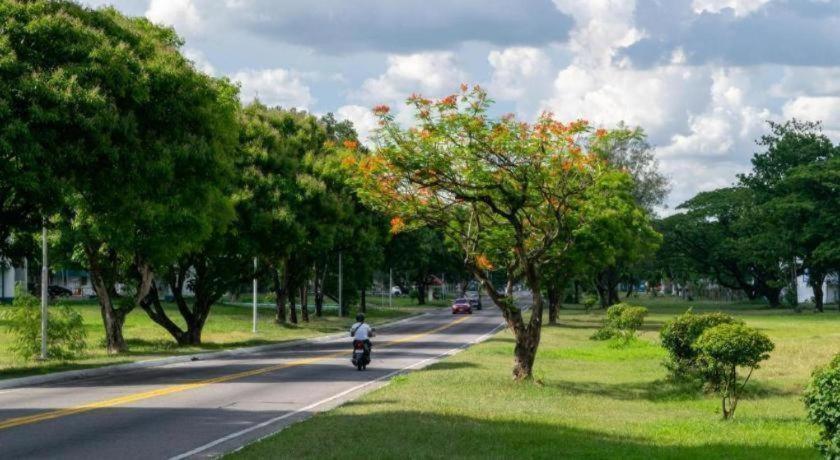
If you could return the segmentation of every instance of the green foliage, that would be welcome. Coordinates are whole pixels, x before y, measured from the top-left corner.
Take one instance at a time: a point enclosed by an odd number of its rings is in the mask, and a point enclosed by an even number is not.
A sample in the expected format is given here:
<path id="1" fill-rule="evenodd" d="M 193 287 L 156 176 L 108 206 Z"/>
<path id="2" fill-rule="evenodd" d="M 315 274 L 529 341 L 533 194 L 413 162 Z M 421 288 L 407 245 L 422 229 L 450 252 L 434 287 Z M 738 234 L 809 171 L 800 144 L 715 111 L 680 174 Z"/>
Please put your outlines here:
<path id="1" fill-rule="evenodd" d="M 5 330 L 14 336 L 14 341 L 10 347 L 13 353 L 19 357 L 27 360 L 35 358 L 40 354 L 41 346 L 41 313 L 39 300 L 18 286 L 12 307 L 2 313 L 4 320 L 8 322 Z M 48 347 L 47 352 L 48 358 L 64 360 L 78 357 L 84 352 L 86 333 L 82 317 L 79 313 L 67 306 L 58 307 L 51 307 L 48 313 L 48 320 L 47 337 Z"/>
<path id="2" fill-rule="evenodd" d="M 744 324 L 726 313 L 719 312 L 702 314 L 695 314 L 690 309 L 685 313 L 676 317 L 666 323 L 660 333 L 662 346 L 669 352 L 669 358 L 665 364 L 673 378 L 680 379 L 697 377 L 699 370 L 698 354 L 694 347 L 695 342 L 705 330 L 723 324 Z"/>
<path id="3" fill-rule="evenodd" d="M 719 393 L 722 398 L 722 412 L 725 419 L 732 418 L 736 409 L 740 394 L 755 369 L 759 368 L 759 363 L 769 358 L 769 353 L 774 349 L 774 345 L 767 335 L 754 328 L 749 327 L 742 324 L 721 324 L 705 330 L 693 345 L 704 367 L 703 374 L 706 383 L 710 389 Z M 748 368 L 748 373 L 743 382 L 739 382 L 738 373 L 738 368 Z"/>
<path id="4" fill-rule="evenodd" d="M 590 338 L 593 340 L 606 340 L 614 338 L 619 340 L 620 343 L 626 344 L 634 338 L 637 331 L 643 324 L 644 320 L 648 313 L 647 308 L 621 303 L 608 308 L 604 325 Z"/>
<path id="5" fill-rule="evenodd" d="M 582 301 L 585 311 L 589 312 L 593 309 L 595 305 L 598 301 L 598 297 L 594 295 L 590 294 L 585 294 L 582 299 Z"/>
<path id="6" fill-rule="evenodd" d="M 804 398 L 810 420 L 821 427 L 821 439 L 818 443 L 818 447 L 826 458 L 835 460 L 840 458 L 840 353 L 828 365 L 817 369 L 813 372 L 811 380 L 805 391 Z"/>

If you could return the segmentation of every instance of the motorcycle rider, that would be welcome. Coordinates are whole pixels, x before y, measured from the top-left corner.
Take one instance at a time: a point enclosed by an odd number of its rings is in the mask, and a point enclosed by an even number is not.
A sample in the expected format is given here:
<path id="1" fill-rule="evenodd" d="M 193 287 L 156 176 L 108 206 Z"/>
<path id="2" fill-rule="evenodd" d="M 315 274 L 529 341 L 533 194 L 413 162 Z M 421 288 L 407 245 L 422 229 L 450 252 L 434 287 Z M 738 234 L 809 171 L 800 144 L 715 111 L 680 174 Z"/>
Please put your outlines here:
<path id="1" fill-rule="evenodd" d="M 354 341 L 358 340 L 364 342 L 365 350 L 365 354 L 369 356 L 372 345 L 370 338 L 375 335 L 373 329 L 365 321 L 365 315 L 359 312 L 356 316 L 356 323 L 351 326 L 350 335 Z"/>

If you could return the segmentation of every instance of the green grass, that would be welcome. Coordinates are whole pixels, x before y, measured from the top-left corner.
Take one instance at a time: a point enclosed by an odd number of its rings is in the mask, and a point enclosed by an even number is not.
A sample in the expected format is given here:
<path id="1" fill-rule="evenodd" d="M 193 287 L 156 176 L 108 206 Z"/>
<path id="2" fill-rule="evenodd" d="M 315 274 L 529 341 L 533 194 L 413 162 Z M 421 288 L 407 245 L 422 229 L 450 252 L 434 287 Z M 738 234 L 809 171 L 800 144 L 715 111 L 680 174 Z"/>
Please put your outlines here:
<path id="1" fill-rule="evenodd" d="M 4 320 L 0 317 L 0 379 L 42 374 L 60 371 L 81 369 L 161 357 L 247 346 L 253 346 L 280 342 L 345 331 L 353 321 L 354 314 L 347 317 L 327 316 L 318 319 L 312 313 L 310 324 L 279 326 L 273 322 L 273 310 L 259 309 L 258 334 L 252 334 L 252 309 L 243 306 L 218 305 L 214 306 L 203 333 L 203 344 L 199 347 L 179 347 L 167 332 L 149 319 L 145 312 L 138 309 L 129 314 L 123 331 L 130 351 L 117 355 L 108 355 L 104 347 L 104 331 L 98 305 L 93 301 L 67 302 L 82 314 L 87 332 L 88 349 L 84 357 L 71 361 L 23 361 L 13 356 L 9 347 L 13 338 L 6 330 Z M 370 321 L 374 323 L 397 319 L 417 311 L 417 306 L 408 302 L 393 309 L 370 307 L 367 314 Z M 183 328 L 183 322 L 174 305 L 166 305 L 170 317 Z M 7 305 L 0 305 L 0 309 L 11 308 Z"/>
<path id="2" fill-rule="evenodd" d="M 769 310 L 756 305 L 692 302 L 695 311 L 727 310 L 766 332 L 777 345 L 771 357 L 754 375 L 733 421 L 721 421 L 718 398 L 701 393 L 695 386 L 670 383 L 661 364 L 666 355 L 658 344 L 658 330 L 668 318 L 685 310 L 689 304 L 667 299 L 635 300 L 652 310 L 638 341 L 623 349 L 588 339 L 603 319 L 603 311 L 587 314 L 579 310 L 563 310 L 560 327 L 546 327 L 536 365 L 537 383 L 514 383 L 510 377 L 513 342 L 508 332 L 419 372 L 396 378 L 390 385 L 332 411 L 317 415 L 230 456 L 235 459 L 270 458 L 615 458 L 794 459 L 820 458 L 813 446 L 818 430 L 807 422 L 800 395 L 812 369 L 840 351 L 840 315 L 835 311 L 819 315 Z"/>

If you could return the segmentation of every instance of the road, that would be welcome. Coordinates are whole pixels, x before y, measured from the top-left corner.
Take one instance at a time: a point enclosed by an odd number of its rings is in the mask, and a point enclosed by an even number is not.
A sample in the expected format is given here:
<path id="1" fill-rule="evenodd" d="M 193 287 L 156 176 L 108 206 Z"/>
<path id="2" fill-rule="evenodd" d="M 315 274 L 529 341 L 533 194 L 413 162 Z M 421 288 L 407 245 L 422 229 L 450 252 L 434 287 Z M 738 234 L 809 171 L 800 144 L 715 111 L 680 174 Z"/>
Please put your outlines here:
<path id="1" fill-rule="evenodd" d="M 349 338 L 220 359 L 201 360 L 127 372 L 120 374 L 0 391 L 0 458 L 130 459 L 208 458 L 218 456 L 274 432 L 319 411 L 327 410 L 382 385 L 393 375 L 427 365 L 439 358 L 485 337 L 500 326 L 501 314 L 494 308 L 471 315 L 455 316 L 444 310 L 413 318 L 378 330 L 372 357 L 373 361 L 366 371 L 359 372 L 351 366 Z M 324 436 L 340 436 L 340 433 L 328 433 Z"/>

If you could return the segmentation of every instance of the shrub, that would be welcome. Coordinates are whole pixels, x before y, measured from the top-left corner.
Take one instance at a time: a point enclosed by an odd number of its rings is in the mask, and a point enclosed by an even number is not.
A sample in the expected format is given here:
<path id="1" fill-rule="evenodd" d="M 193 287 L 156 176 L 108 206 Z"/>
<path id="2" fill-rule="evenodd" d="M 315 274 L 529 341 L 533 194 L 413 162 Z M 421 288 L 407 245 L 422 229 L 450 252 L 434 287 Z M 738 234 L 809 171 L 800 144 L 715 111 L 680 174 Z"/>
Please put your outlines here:
<path id="1" fill-rule="evenodd" d="M 617 338 L 626 343 L 635 337 L 637 330 L 641 327 L 648 312 L 647 308 L 641 307 L 633 306 L 622 303 L 613 306 L 608 309 L 604 325 L 591 338 L 594 340 L 607 340 L 613 338 Z"/>
<path id="2" fill-rule="evenodd" d="M 737 407 L 740 394 L 750 378 L 754 370 L 759 368 L 759 363 L 769 357 L 769 352 L 774 349 L 774 345 L 766 335 L 758 330 L 741 324 L 721 324 L 705 330 L 696 341 L 694 345 L 695 351 L 699 353 L 699 359 L 702 364 L 704 378 L 708 387 L 721 395 L 723 418 L 728 419 L 732 417 Z M 746 377 L 740 383 L 737 372 L 739 367 L 749 369 Z"/>
<path id="3" fill-rule="evenodd" d="M 588 312 L 592 310 L 598 301 L 598 297 L 591 294 L 587 294 L 583 297 L 582 301 L 585 311 Z"/>
<path id="4" fill-rule="evenodd" d="M 805 391 L 804 398 L 810 421 L 821 426 L 821 438 L 817 446 L 826 458 L 835 459 L 840 459 L 840 354 L 837 354 L 828 366 L 816 369 L 808 386 Z"/>
<path id="5" fill-rule="evenodd" d="M 10 349 L 15 355 L 25 359 L 31 359 L 36 357 L 40 354 L 41 332 L 41 316 L 39 300 L 27 292 L 17 287 L 12 307 L 4 312 L 3 316 L 8 323 L 6 327 L 7 331 L 13 335 L 14 339 Z M 81 354 L 84 350 L 86 333 L 81 314 L 67 306 L 51 308 L 48 314 L 48 357 L 55 359 L 70 359 Z"/>
<path id="6" fill-rule="evenodd" d="M 697 377 L 700 370 L 697 361 L 697 353 L 693 347 L 694 343 L 706 329 L 723 324 L 743 324 L 743 322 L 721 312 L 696 315 L 690 310 L 666 323 L 660 332 L 662 346 L 668 351 L 669 357 L 665 364 L 674 379 L 681 380 Z"/>

